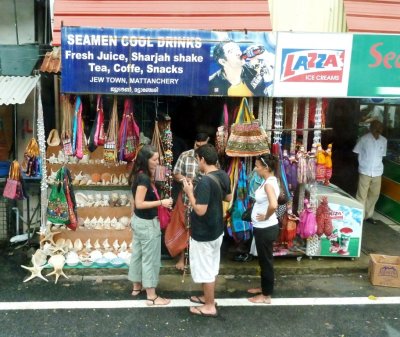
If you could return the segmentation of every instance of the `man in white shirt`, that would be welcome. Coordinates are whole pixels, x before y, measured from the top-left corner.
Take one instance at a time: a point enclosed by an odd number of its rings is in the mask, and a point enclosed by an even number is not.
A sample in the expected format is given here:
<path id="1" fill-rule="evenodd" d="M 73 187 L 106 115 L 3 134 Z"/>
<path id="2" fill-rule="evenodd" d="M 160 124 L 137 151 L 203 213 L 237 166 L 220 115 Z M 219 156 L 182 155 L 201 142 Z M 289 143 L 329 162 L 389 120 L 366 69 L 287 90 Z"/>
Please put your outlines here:
<path id="1" fill-rule="evenodd" d="M 383 128 L 383 124 L 377 120 L 373 120 L 370 124 L 370 132 L 361 137 L 353 150 L 354 153 L 358 154 L 359 172 L 359 179 L 356 199 L 364 205 L 365 219 L 371 223 L 376 224 L 376 221 L 372 218 L 376 203 L 379 197 L 381 186 L 381 178 L 384 170 L 382 159 L 386 155 L 387 145 L 387 139 L 381 135 Z"/>

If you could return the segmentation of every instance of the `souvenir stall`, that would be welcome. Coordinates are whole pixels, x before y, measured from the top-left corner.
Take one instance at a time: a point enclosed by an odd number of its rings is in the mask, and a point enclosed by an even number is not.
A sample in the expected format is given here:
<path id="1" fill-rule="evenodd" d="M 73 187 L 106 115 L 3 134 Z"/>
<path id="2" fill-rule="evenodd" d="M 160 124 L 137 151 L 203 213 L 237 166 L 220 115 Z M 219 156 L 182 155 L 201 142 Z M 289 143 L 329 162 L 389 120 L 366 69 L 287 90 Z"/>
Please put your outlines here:
<path id="1" fill-rule="evenodd" d="M 85 121 L 90 121 L 90 110 L 89 97 L 72 95 L 62 95 L 61 100 L 63 122 L 61 134 L 55 129 L 51 131 L 47 140 L 47 159 L 46 174 L 49 187 L 46 228 L 42 228 L 41 245 L 45 255 L 63 255 L 66 267 L 107 268 L 128 266 L 130 257 L 132 234 L 130 227 L 131 215 L 129 175 L 139 145 L 151 141 L 140 133 L 134 108 L 134 100 L 128 97 L 106 96 L 97 95 L 93 122 L 89 126 L 90 134 L 85 134 Z M 160 165 L 157 171 L 156 180 L 160 185 L 164 197 L 170 196 L 171 190 L 172 136 L 169 125 L 169 119 L 162 122 L 155 121 L 154 132 L 151 142 L 160 152 Z M 109 104 L 109 112 L 103 107 L 103 101 L 107 97 Z"/>

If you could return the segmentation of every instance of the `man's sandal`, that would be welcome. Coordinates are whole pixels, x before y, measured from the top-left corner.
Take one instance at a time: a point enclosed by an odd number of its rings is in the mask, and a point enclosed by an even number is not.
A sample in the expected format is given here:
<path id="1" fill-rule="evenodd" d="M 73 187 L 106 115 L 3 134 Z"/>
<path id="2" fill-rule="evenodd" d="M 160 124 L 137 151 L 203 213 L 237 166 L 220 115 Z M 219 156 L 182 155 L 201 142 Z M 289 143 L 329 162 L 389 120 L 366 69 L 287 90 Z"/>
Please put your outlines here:
<path id="1" fill-rule="evenodd" d="M 146 301 L 147 306 L 161 306 L 168 305 L 170 302 L 170 300 L 157 296 L 153 299 L 147 299 L 147 303 Z M 156 302 L 158 300 L 162 303 L 156 303 Z"/>

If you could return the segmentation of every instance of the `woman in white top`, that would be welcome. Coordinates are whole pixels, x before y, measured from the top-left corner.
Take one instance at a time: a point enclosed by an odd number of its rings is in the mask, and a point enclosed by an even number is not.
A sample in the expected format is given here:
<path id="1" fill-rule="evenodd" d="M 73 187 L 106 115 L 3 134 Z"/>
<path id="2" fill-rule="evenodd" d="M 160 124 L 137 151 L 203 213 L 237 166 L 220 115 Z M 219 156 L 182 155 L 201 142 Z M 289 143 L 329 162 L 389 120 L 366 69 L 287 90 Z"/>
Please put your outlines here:
<path id="1" fill-rule="evenodd" d="M 276 157 L 270 154 L 264 154 L 257 157 L 255 163 L 255 172 L 264 179 L 264 183 L 255 191 L 255 203 L 253 207 L 252 214 L 253 232 L 258 255 L 258 259 L 261 270 L 261 287 L 248 289 L 248 292 L 255 295 L 247 300 L 254 303 L 271 303 L 271 296 L 273 291 L 274 285 L 273 250 L 273 242 L 277 239 L 279 232 L 278 220 L 275 212 L 277 208 L 278 204 L 277 200 L 280 192 L 277 179 L 274 174 L 278 161 Z"/>

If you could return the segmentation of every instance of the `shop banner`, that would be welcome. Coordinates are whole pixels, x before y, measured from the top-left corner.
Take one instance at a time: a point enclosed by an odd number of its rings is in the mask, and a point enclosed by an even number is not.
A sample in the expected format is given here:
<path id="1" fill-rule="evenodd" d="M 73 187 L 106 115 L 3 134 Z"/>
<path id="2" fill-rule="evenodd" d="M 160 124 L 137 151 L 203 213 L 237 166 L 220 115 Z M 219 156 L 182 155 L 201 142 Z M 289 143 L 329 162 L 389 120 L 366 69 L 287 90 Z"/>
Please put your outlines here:
<path id="1" fill-rule="evenodd" d="M 165 30 L 63 27 L 61 48 L 62 54 L 62 75 L 61 92 L 66 93 L 89 93 L 135 95 L 150 95 L 247 96 L 268 96 L 272 95 L 273 73 L 275 58 L 275 37 L 273 33 L 259 32 L 222 32 L 191 30 Z"/>
<path id="2" fill-rule="evenodd" d="M 278 97 L 346 97 L 352 45 L 352 34 L 311 33 L 278 33 L 276 52 L 276 66 L 274 80 L 274 87 L 273 96 Z"/>
<path id="3" fill-rule="evenodd" d="M 362 34 L 354 35 L 352 56 L 348 92 L 348 96 L 355 97 L 400 97 L 400 35 L 376 35 Z"/>

